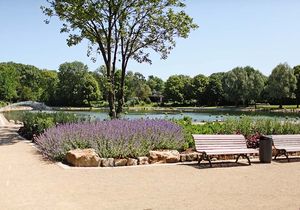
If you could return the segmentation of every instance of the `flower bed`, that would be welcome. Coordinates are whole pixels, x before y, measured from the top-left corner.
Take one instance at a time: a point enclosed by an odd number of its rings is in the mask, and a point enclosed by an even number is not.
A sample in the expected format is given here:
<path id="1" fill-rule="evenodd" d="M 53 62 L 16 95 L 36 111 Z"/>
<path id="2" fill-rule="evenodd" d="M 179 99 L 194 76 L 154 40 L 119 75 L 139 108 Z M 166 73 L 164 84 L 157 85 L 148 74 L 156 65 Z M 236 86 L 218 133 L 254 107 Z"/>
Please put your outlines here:
<path id="1" fill-rule="evenodd" d="M 91 123 L 77 123 L 60 125 L 48 129 L 42 134 L 34 139 L 43 154 L 49 158 L 55 160 L 64 160 L 66 154 L 69 150 L 78 149 L 93 148 L 101 158 L 135 158 L 148 155 L 150 150 L 171 149 L 180 150 L 184 148 L 185 144 L 184 136 L 181 127 L 175 123 L 163 120 L 114 120 L 110 121 L 103 121 Z"/>

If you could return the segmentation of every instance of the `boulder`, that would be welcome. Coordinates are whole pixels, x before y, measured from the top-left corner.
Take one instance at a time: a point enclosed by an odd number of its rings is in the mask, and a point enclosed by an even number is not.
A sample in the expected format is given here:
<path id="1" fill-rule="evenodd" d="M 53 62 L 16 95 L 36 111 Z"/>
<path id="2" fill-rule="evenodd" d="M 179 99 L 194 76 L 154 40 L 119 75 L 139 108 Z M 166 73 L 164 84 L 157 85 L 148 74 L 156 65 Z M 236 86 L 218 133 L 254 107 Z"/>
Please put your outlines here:
<path id="1" fill-rule="evenodd" d="M 133 166 L 138 164 L 138 160 L 137 159 L 129 158 L 127 161 L 127 166 Z"/>
<path id="2" fill-rule="evenodd" d="M 104 167 L 114 167 L 114 158 L 103 158 L 102 161 L 101 166 Z"/>
<path id="3" fill-rule="evenodd" d="M 138 157 L 138 165 L 148 165 L 149 163 L 149 158 L 147 157 Z"/>
<path id="4" fill-rule="evenodd" d="M 71 150 L 67 152 L 66 157 L 66 161 L 70 164 L 76 167 L 97 167 L 101 165 L 101 159 L 95 151 L 94 149 L 74 149 L 76 150 Z"/>
<path id="5" fill-rule="evenodd" d="M 115 159 L 114 161 L 114 165 L 117 166 L 126 166 L 127 162 L 127 159 Z"/>
<path id="6" fill-rule="evenodd" d="M 188 155 L 184 154 L 180 154 L 180 160 L 181 162 L 185 162 L 186 160 L 186 156 Z"/>
<path id="7" fill-rule="evenodd" d="M 186 160 L 189 161 L 197 161 L 198 160 L 198 156 L 199 154 L 195 152 L 191 153 L 188 153 L 186 156 Z"/>
<path id="8" fill-rule="evenodd" d="M 150 151 L 149 160 L 151 164 L 156 163 L 175 163 L 180 161 L 180 155 L 178 151 L 176 150 L 165 150 L 161 151 Z"/>

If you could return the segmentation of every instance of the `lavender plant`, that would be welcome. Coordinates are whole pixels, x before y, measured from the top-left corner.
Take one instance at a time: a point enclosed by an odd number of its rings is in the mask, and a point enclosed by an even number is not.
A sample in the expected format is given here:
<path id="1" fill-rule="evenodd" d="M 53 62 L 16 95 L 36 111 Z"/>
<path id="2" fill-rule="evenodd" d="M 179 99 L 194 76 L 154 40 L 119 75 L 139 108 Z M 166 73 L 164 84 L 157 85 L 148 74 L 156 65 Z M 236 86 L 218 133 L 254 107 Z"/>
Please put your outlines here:
<path id="1" fill-rule="evenodd" d="M 185 144 L 184 136 L 181 127 L 173 122 L 162 120 L 114 120 L 110 121 L 102 121 L 90 123 L 77 123 L 61 125 L 48 129 L 41 135 L 35 138 L 35 141 L 44 155 L 55 160 L 63 160 L 67 151 L 72 149 L 81 148 L 94 148 L 100 157 L 106 158 L 107 157 L 122 158 L 143 156 L 147 155 L 150 150 L 169 149 L 182 149 Z"/>

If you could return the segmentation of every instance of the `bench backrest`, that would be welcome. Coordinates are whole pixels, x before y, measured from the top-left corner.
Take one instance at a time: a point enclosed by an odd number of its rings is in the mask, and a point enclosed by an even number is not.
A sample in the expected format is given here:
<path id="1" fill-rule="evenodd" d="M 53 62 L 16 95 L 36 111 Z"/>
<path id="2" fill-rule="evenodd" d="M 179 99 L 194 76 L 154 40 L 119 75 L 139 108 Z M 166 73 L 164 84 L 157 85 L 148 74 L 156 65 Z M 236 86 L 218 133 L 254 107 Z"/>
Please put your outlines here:
<path id="1" fill-rule="evenodd" d="M 246 142 L 246 141 L 243 135 L 200 135 L 195 134 L 193 137 L 195 141 L 195 144 L 196 150 L 200 151 L 213 150 L 233 149 L 247 149 Z"/>
<path id="2" fill-rule="evenodd" d="M 273 143 L 275 147 L 300 147 L 300 135 L 272 135 L 271 138 L 272 136 Z"/>

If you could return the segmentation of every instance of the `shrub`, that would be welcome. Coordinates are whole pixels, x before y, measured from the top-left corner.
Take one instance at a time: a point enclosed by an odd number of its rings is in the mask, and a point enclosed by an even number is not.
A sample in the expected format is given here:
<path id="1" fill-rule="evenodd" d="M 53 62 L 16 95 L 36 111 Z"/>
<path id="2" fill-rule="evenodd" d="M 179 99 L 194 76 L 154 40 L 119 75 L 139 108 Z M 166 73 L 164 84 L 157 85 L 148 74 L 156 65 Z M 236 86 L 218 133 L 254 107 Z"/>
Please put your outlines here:
<path id="1" fill-rule="evenodd" d="M 83 119 L 79 119 L 75 114 L 59 112 L 48 113 L 46 112 L 26 112 L 21 116 L 21 120 L 24 124 L 24 125 L 19 131 L 20 135 L 21 135 L 28 139 L 33 139 L 34 136 L 37 136 L 43 133 L 45 129 L 51 128 L 52 127 L 58 124 L 63 124 L 67 123 L 76 122 Z"/>
<path id="2" fill-rule="evenodd" d="M 194 141 L 191 134 L 240 134 L 244 135 L 247 140 L 248 147 L 255 148 L 259 147 L 259 139 L 261 135 L 284 134 L 300 134 L 300 127 L 298 122 L 288 120 L 282 121 L 275 119 L 257 119 L 255 120 L 249 117 L 243 116 L 239 119 L 229 118 L 224 122 L 210 122 L 203 124 L 192 124 L 189 119 L 185 119 L 177 121 L 176 122 L 183 127 L 186 140 L 189 146 L 190 147 L 194 147 Z"/>
<path id="3" fill-rule="evenodd" d="M 6 106 L 8 104 L 6 102 L 2 101 L 0 101 L 0 108 Z"/>
<path id="4" fill-rule="evenodd" d="M 63 160 L 67 151 L 78 148 L 94 148 L 100 157 L 106 158 L 108 157 L 119 158 L 123 158 L 143 156 L 147 155 L 150 150 L 169 149 L 183 149 L 185 143 L 182 128 L 174 123 L 163 120 L 113 120 L 109 121 L 101 121 L 90 123 L 76 123 L 61 125 L 45 130 L 45 133 L 36 138 L 35 141 L 43 154 L 51 159 L 58 160 Z"/>

